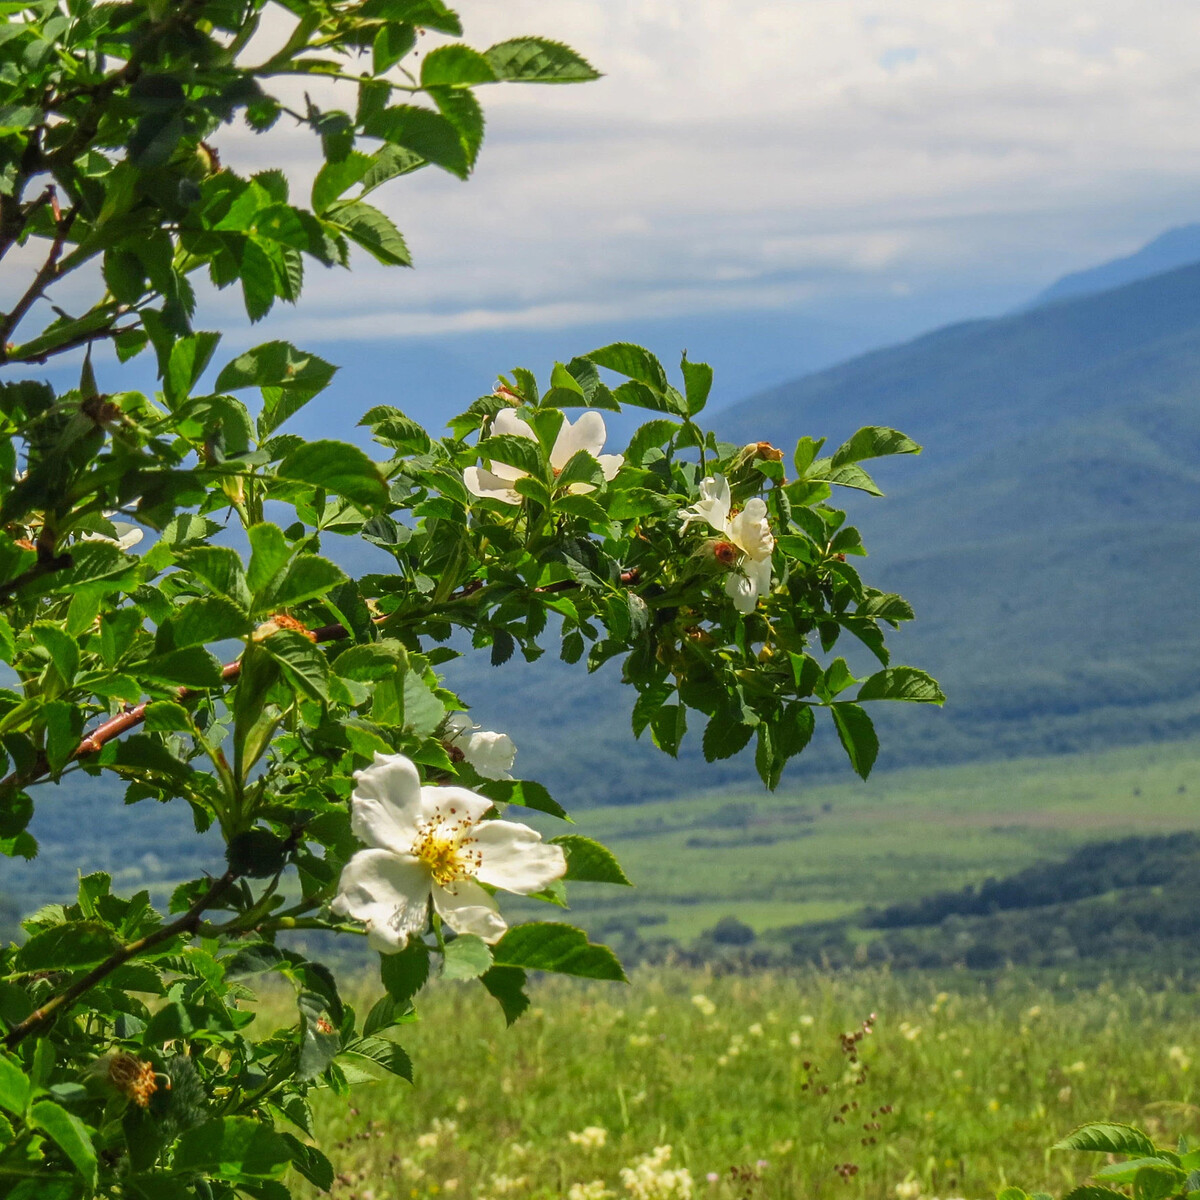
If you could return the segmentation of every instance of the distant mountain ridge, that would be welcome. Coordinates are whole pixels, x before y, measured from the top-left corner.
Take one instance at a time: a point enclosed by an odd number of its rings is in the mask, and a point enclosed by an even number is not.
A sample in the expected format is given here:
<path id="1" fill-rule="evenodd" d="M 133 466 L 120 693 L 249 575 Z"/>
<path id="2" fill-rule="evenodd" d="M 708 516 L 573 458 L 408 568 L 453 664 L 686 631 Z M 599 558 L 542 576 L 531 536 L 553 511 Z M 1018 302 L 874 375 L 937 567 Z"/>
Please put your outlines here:
<path id="1" fill-rule="evenodd" d="M 1168 230 L 1131 254 L 1099 265 L 1066 275 L 1044 290 L 1027 307 L 1034 307 L 1108 290 L 1158 274 L 1200 262 L 1200 223 L 1193 223 Z"/>
<path id="2" fill-rule="evenodd" d="M 1188 266 L 1111 290 L 981 322 L 952 327 L 766 392 L 726 411 L 723 432 L 735 440 L 771 439 L 784 446 L 801 432 L 830 431 L 836 440 L 863 423 L 893 424 L 926 445 L 921 458 L 888 464 L 886 501 L 843 499 L 871 551 L 864 573 L 912 599 L 919 620 L 898 639 L 898 657 L 930 668 L 951 699 L 941 715 L 888 714 L 881 763 L 1046 752 L 1200 732 L 1200 643 L 1194 604 L 1200 589 L 1200 266 Z"/>

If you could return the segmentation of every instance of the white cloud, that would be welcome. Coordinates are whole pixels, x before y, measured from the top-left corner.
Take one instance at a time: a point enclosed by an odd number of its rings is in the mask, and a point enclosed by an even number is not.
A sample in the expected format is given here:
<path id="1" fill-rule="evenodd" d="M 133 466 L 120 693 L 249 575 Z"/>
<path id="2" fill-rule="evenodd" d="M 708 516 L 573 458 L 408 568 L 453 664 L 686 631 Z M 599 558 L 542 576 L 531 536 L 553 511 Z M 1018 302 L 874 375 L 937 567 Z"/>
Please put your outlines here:
<path id="1" fill-rule="evenodd" d="M 1059 273 L 1132 248 L 1168 224 L 1191 218 L 1200 170 L 1200 140 L 1194 125 L 1200 7 L 1177 0 L 883 0 L 460 0 L 468 42 L 479 45 L 529 31 L 571 42 L 606 74 L 587 86 L 481 88 L 490 124 L 479 167 L 469 184 L 430 170 L 391 185 L 381 201 L 408 237 L 418 271 L 385 270 L 361 260 L 353 277 L 312 267 L 304 303 L 276 323 L 355 335 L 560 324 L 611 316 L 819 303 L 848 289 L 875 287 L 880 295 L 980 280 L 1034 289 Z M 263 140 L 230 129 L 217 139 L 227 160 L 241 169 L 262 168 Z M 309 135 L 280 125 L 281 157 L 305 180 L 318 162 Z"/>

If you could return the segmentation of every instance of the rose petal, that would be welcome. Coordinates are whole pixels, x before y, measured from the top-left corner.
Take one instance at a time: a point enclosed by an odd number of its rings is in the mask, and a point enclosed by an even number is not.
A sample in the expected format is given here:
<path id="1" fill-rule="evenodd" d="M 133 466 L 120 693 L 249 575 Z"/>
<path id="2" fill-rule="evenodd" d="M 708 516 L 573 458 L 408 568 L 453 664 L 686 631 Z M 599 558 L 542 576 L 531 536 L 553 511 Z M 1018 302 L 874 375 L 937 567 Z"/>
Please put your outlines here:
<path id="1" fill-rule="evenodd" d="M 485 813 L 494 806 L 492 801 L 465 788 L 450 786 L 426 786 L 421 789 L 420 804 L 420 820 L 424 823 L 432 821 L 466 822 L 472 825 L 480 821 Z"/>
<path id="2" fill-rule="evenodd" d="M 482 823 L 473 833 L 474 841 L 472 848 L 480 853 L 482 860 L 476 874 L 482 882 L 519 894 L 528 894 L 539 891 L 564 874 L 566 869 L 565 855 L 561 847 L 543 843 L 538 832 L 522 824 L 500 820 Z"/>
<path id="3" fill-rule="evenodd" d="M 523 472 L 511 478 L 503 477 L 492 470 L 474 466 L 464 468 L 463 476 L 464 484 L 470 493 L 482 499 L 495 500 L 506 504 L 517 505 L 523 500 L 520 494 L 507 485 L 523 476 Z M 497 462 L 496 467 L 504 467 L 508 470 L 515 470 Z"/>
<path id="4" fill-rule="evenodd" d="M 404 854 L 411 850 L 421 812 L 421 786 L 416 768 L 408 758 L 402 755 L 385 755 L 376 753 L 373 766 L 355 773 L 355 788 L 351 797 L 351 828 L 354 835 L 369 846 Z"/>
<path id="5" fill-rule="evenodd" d="M 617 474 L 624 462 L 623 454 L 599 454 L 597 460 L 607 481 L 611 481 Z"/>
<path id="6" fill-rule="evenodd" d="M 456 932 L 462 934 L 474 934 L 486 942 L 496 942 L 507 930 L 507 924 L 499 914 L 495 900 L 478 884 L 470 880 L 460 880 L 446 887 L 434 885 L 432 894 L 435 909 L 444 921 Z"/>
<path id="7" fill-rule="evenodd" d="M 596 457 L 602 449 L 606 438 L 606 427 L 601 414 L 594 411 L 586 411 L 573 423 L 565 419 L 560 429 L 550 456 L 550 465 L 556 470 L 561 470 L 576 452 L 583 450 Z"/>
<path id="8" fill-rule="evenodd" d="M 368 941 L 372 948 L 388 954 L 403 950 L 411 936 L 420 934 L 425 926 L 432 879 L 424 865 L 410 855 L 400 856 L 384 850 L 370 849 L 355 854 L 343 870 L 339 881 L 338 892 L 331 905 L 333 912 L 364 922 L 367 928 Z"/>
<path id="9" fill-rule="evenodd" d="M 466 760 L 480 775 L 490 779 L 508 779 L 515 760 L 516 746 L 507 734 L 485 731 L 474 732 L 458 743 Z"/>
<path id="10" fill-rule="evenodd" d="M 693 521 L 702 520 L 719 533 L 725 534 L 731 503 L 729 484 L 722 475 L 713 477 L 706 477 L 700 484 L 701 499 L 690 508 L 682 511 L 684 531 Z"/>
<path id="11" fill-rule="evenodd" d="M 736 571 L 728 576 L 725 586 L 726 593 L 732 600 L 737 611 L 744 615 L 753 612 L 756 606 L 758 597 L 758 590 L 754 581 L 741 571 Z"/>
<path id="12" fill-rule="evenodd" d="M 518 415 L 513 408 L 503 408 L 492 417 L 489 436 L 520 436 L 536 441 L 536 435 L 527 422 Z"/>

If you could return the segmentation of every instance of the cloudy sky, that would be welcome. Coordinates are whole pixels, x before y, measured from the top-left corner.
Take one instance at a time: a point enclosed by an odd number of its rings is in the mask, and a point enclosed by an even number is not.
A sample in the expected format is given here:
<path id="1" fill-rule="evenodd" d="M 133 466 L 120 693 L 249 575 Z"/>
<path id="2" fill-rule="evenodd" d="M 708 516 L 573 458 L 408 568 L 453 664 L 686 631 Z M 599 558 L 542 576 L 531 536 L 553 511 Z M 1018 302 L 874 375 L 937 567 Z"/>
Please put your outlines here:
<path id="1" fill-rule="evenodd" d="M 430 170 L 391 186 L 382 203 L 405 232 L 419 268 L 414 273 L 363 267 L 354 277 L 314 270 L 302 309 L 286 318 L 295 331 L 349 337 L 560 327 L 606 319 L 776 309 L 819 312 L 857 297 L 905 297 L 977 289 L 982 308 L 1034 292 L 1056 275 L 1132 249 L 1165 228 L 1200 215 L 1195 193 L 1200 176 L 1200 8 L 1180 0 L 855 0 L 462 0 L 466 41 L 479 46 L 529 31 L 571 42 L 606 74 L 600 82 L 576 87 L 498 87 L 481 90 L 490 125 L 479 167 L 469 184 Z M 258 168 L 262 143 L 231 132 L 220 140 L 231 163 Z M 288 166 L 304 175 L 315 162 L 307 137 L 288 134 Z"/>

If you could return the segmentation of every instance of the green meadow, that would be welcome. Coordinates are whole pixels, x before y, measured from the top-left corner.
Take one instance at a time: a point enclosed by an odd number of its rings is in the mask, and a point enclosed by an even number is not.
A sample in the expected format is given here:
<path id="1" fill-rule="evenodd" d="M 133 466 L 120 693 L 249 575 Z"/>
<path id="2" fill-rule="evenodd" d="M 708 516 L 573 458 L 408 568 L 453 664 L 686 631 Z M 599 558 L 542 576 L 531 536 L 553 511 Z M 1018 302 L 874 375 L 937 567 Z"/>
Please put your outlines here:
<path id="1" fill-rule="evenodd" d="M 1009 874 L 1043 860 L 1061 859 L 1086 841 L 1200 828 L 1200 742 L 1192 740 L 1096 753 L 888 772 L 866 782 L 816 780 L 768 795 L 760 791 L 722 791 L 684 799 L 576 811 L 577 831 L 612 847 L 636 887 L 631 889 L 572 884 L 569 919 L 599 934 L 623 925 L 645 923 L 645 931 L 687 941 L 729 914 L 763 932 L 783 926 L 839 917 L 869 904 L 884 905 Z M 545 906 L 517 907 L 520 914 L 545 919 Z M 538 820 L 540 827 L 560 833 L 562 825 Z"/>
<path id="2" fill-rule="evenodd" d="M 349 1101 L 324 1093 L 316 1109 L 316 1131 L 337 1169 L 336 1200 L 416 1200 L 423 1197 L 532 1200 L 661 1200 L 818 1197 L 871 1200 L 992 1196 L 1006 1182 L 1061 1194 L 1102 1163 L 1096 1156 L 1047 1151 L 1060 1136 L 1089 1119 L 1131 1120 L 1170 1140 L 1200 1131 L 1199 1056 L 1194 993 L 1167 980 L 1084 989 L 1039 984 L 1020 974 L 1001 975 L 986 985 L 965 975 L 944 980 L 863 972 L 841 977 L 812 973 L 714 977 L 704 972 L 659 968 L 635 972 L 630 985 L 574 986 L 557 980 L 534 989 L 532 1010 L 507 1031 L 495 1006 L 478 986 L 443 983 L 422 994 L 419 1021 L 396 1031 L 415 1061 L 416 1087 L 397 1079 L 356 1086 Z M 848 1055 L 839 1035 L 860 1031 L 874 1013 L 873 1031 Z"/>

